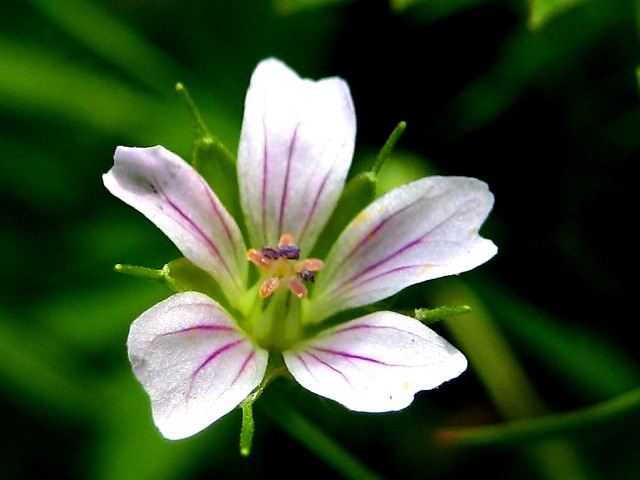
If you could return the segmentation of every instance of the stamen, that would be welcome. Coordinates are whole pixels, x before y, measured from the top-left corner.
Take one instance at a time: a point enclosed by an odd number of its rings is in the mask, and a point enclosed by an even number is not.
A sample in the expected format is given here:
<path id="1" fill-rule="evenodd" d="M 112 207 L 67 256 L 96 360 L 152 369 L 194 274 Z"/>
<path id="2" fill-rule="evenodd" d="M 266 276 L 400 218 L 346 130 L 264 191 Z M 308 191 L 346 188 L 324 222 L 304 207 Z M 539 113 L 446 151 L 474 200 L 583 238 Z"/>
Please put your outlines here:
<path id="1" fill-rule="evenodd" d="M 298 298 L 308 297 L 308 290 L 303 281 L 315 282 L 315 272 L 323 268 L 324 264 L 321 260 L 312 258 L 293 263 L 289 260 L 299 260 L 301 252 L 299 247 L 295 246 L 293 238 L 290 234 L 284 234 L 280 237 L 278 247 L 263 247 L 259 250 L 251 249 L 247 252 L 247 258 L 253 263 L 267 272 L 269 276 L 261 285 L 259 291 L 260 297 L 265 298 L 269 296 L 284 283 Z"/>
<path id="2" fill-rule="evenodd" d="M 299 278 L 294 276 L 295 277 L 291 277 L 288 283 L 288 286 L 292 293 L 299 298 L 303 298 L 308 295 L 308 291 L 305 285 L 301 282 Z"/>
<path id="3" fill-rule="evenodd" d="M 247 259 L 259 267 L 268 270 L 270 269 L 272 262 L 265 254 L 258 251 L 254 249 L 250 249 L 247 253 Z"/>
<path id="4" fill-rule="evenodd" d="M 294 242 L 293 237 L 289 234 L 282 234 L 279 241 L 279 245 L 277 245 L 281 248 L 284 247 L 293 246 Z"/>
<path id="5" fill-rule="evenodd" d="M 298 272 L 298 276 L 302 279 L 306 281 L 315 282 L 315 272 L 307 269 L 303 269 L 302 271 Z"/>
<path id="6" fill-rule="evenodd" d="M 324 266 L 324 262 L 319 259 L 312 258 L 310 259 L 306 259 L 296 265 L 296 272 L 300 272 L 304 270 L 315 271 L 321 270 Z"/>
<path id="7" fill-rule="evenodd" d="M 296 260 L 300 258 L 300 248 L 293 246 L 280 246 L 279 249 L 280 256 L 284 257 L 291 260 Z"/>
<path id="8" fill-rule="evenodd" d="M 262 284 L 259 290 L 259 294 L 262 299 L 266 298 L 272 294 L 280 285 L 281 283 L 280 279 L 273 277 L 268 277 Z"/>
<path id="9" fill-rule="evenodd" d="M 270 259 L 276 259 L 280 257 L 280 254 L 279 249 L 275 249 L 270 247 L 262 247 L 261 252 L 264 256 Z"/>

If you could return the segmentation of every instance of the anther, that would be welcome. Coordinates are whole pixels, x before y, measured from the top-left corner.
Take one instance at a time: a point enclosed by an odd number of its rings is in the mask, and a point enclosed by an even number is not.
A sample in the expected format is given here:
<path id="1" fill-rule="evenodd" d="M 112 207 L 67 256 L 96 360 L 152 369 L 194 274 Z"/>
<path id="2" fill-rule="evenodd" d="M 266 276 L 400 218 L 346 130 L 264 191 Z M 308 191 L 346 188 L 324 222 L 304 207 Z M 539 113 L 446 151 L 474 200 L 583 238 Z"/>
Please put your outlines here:
<path id="1" fill-rule="evenodd" d="M 305 285 L 301 282 L 299 278 L 294 276 L 289 279 L 288 286 L 291 292 L 299 298 L 304 298 L 308 296 L 308 291 Z"/>
<path id="2" fill-rule="evenodd" d="M 289 234 L 282 234 L 280 238 L 278 246 L 281 248 L 284 247 L 293 246 L 294 242 L 293 237 Z"/>
<path id="3" fill-rule="evenodd" d="M 279 249 L 275 249 L 270 247 L 262 247 L 261 252 L 264 256 L 270 259 L 276 259 L 280 257 L 280 253 Z"/>
<path id="4" fill-rule="evenodd" d="M 282 246 L 278 248 L 280 255 L 281 256 L 291 260 L 296 260 L 300 258 L 300 248 L 293 246 Z"/>
<path id="5" fill-rule="evenodd" d="M 271 261 L 269 257 L 262 252 L 260 252 L 254 249 L 250 249 L 247 253 L 247 259 L 256 265 L 266 270 L 269 270 L 271 265 Z"/>
<path id="6" fill-rule="evenodd" d="M 259 290 L 259 294 L 262 299 L 266 298 L 272 294 L 280 285 L 281 281 L 275 277 L 268 277 L 262 284 Z"/>
<path id="7" fill-rule="evenodd" d="M 315 280 L 315 272 L 312 271 L 307 269 L 303 269 L 302 271 L 298 272 L 298 276 L 302 279 L 306 281 L 314 282 Z"/>

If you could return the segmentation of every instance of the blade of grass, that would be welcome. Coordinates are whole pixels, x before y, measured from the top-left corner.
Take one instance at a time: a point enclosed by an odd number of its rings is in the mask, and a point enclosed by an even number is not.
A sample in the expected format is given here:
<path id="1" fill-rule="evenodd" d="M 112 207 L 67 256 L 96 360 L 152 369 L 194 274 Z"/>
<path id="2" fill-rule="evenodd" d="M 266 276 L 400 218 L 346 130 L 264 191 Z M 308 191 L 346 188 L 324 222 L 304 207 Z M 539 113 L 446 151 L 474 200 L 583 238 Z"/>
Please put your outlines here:
<path id="1" fill-rule="evenodd" d="M 67 65 L 62 60 L 44 52 L 38 52 L 6 39 L 0 39 L 0 104 L 23 115 L 34 114 L 45 116 L 66 118 L 101 130 L 107 133 L 117 134 L 130 138 L 148 137 L 150 132 L 155 128 L 161 131 L 167 130 L 167 126 L 162 126 L 162 119 L 177 117 L 178 102 L 173 106 L 137 91 L 98 72 L 88 70 L 76 65 Z"/>
<path id="2" fill-rule="evenodd" d="M 577 434 L 589 429 L 599 427 L 605 424 L 619 423 L 636 418 L 640 410 L 640 387 L 632 391 L 601 404 L 569 412 L 549 415 L 541 418 L 509 422 L 505 424 L 470 428 L 449 428 L 441 430 L 436 434 L 439 440 L 459 446 L 481 446 L 512 445 L 516 443 L 525 443 L 570 434 Z"/>
<path id="3" fill-rule="evenodd" d="M 519 360 L 479 297 L 471 289 L 458 279 L 447 278 L 432 284 L 431 296 L 437 304 L 444 305 L 463 303 L 470 306 L 472 310 L 467 321 L 458 318 L 444 323 L 455 338 L 455 343 L 468 357 L 473 368 L 499 412 L 508 420 L 521 420 L 540 417 L 548 413 L 548 408 L 520 364 Z M 571 441 L 555 438 L 526 445 L 523 450 L 543 478 L 558 480 L 574 480 L 590 478 L 584 466 L 580 453 Z"/>
<path id="4" fill-rule="evenodd" d="M 294 438 L 347 479 L 358 480 L 381 480 L 381 477 L 344 448 L 303 415 L 281 398 L 271 394 L 268 405 L 262 405 L 266 402 L 259 402 L 255 405 L 284 431 Z"/>
<path id="5" fill-rule="evenodd" d="M 136 80 L 165 96 L 169 96 L 177 78 L 187 81 L 187 72 L 165 55 L 136 31 L 98 4 L 83 0 L 30 0 L 32 4 L 62 29 L 98 55 L 106 59 Z"/>

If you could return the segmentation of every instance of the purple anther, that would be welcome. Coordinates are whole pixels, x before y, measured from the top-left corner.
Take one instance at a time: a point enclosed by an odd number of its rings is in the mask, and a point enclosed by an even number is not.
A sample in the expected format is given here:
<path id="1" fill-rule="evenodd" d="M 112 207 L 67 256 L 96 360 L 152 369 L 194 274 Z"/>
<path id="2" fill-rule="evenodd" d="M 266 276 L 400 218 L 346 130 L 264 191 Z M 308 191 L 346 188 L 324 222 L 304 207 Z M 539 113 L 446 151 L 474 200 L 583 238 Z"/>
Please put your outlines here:
<path id="1" fill-rule="evenodd" d="M 281 255 L 280 250 L 269 247 L 262 247 L 261 252 L 266 258 L 271 259 L 276 259 L 280 257 Z"/>
<path id="2" fill-rule="evenodd" d="M 302 271 L 298 272 L 298 276 L 304 280 L 307 281 L 314 282 L 315 280 L 315 272 L 307 269 L 303 269 Z"/>
<path id="3" fill-rule="evenodd" d="M 284 257 L 288 259 L 295 260 L 299 259 L 300 257 L 300 248 L 293 246 L 282 246 L 278 248 L 281 257 Z"/>

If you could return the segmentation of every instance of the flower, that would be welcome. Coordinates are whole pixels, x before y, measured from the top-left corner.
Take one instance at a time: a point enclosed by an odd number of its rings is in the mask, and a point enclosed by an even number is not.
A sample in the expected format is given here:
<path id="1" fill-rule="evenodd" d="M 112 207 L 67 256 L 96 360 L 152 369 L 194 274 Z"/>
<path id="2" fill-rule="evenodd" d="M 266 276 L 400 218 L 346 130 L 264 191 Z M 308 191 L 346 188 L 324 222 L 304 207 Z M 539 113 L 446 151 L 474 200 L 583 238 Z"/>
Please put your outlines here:
<path id="1" fill-rule="evenodd" d="M 472 178 L 432 176 L 406 184 L 373 201 L 339 235 L 323 260 L 308 257 L 339 200 L 351 162 L 355 140 L 355 113 L 347 84 L 337 77 L 316 81 L 302 79 L 277 59 L 261 61 L 253 74 L 246 98 L 237 165 L 240 202 L 246 227 L 245 234 L 200 174 L 181 158 L 160 146 L 148 148 L 117 147 L 114 167 L 103 177 L 105 186 L 116 196 L 145 215 L 170 238 L 188 260 L 208 274 L 221 293 L 215 298 L 197 291 L 181 291 L 152 307 L 132 323 L 127 344 L 134 373 L 150 397 L 155 424 L 166 438 L 179 439 L 194 435 L 239 405 L 263 382 L 270 358 L 281 359 L 292 376 L 305 388 L 357 412 L 397 411 L 408 406 L 418 391 L 432 389 L 463 372 L 467 364 L 464 355 L 418 320 L 389 311 L 379 311 L 329 326 L 324 322 L 335 314 L 380 301 L 415 283 L 470 270 L 491 258 L 497 251 L 494 244 L 477 233 L 492 207 L 493 198 L 485 183 Z"/>

